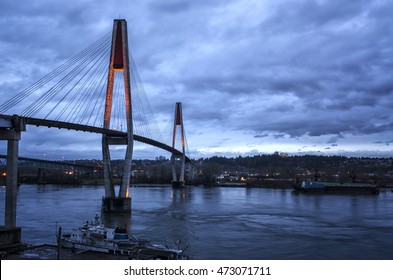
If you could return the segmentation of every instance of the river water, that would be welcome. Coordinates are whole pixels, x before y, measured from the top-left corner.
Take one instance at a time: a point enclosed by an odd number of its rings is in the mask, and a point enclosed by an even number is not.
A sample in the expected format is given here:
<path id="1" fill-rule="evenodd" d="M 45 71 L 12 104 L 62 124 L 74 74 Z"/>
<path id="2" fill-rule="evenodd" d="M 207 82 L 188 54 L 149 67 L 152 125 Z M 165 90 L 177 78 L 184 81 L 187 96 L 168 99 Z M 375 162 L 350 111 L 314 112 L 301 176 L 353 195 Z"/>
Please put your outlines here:
<path id="1" fill-rule="evenodd" d="M 132 200 L 132 214 L 124 216 L 104 216 L 104 220 L 109 226 L 126 225 L 133 234 L 156 241 L 167 241 L 175 245 L 175 240 L 181 240 L 182 246 L 189 246 L 187 252 L 192 259 L 285 259 L 289 260 L 300 259 L 393 259 L 393 191 L 383 191 L 378 195 L 312 195 L 296 194 L 290 189 L 236 188 L 216 187 L 190 187 L 185 190 L 174 190 L 169 186 L 135 186 L 130 189 Z M 93 219 L 96 214 L 100 214 L 101 198 L 104 194 L 104 186 L 20 185 L 18 193 L 17 216 L 17 226 L 22 227 L 22 241 L 38 244 L 45 243 L 55 243 L 55 233 L 56 225 L 61 225 L 64 231 L 80 226 L 83 222 Z M 5 187 L 0 189 L 0 223 L 4 225 L 4 211 Z"/>

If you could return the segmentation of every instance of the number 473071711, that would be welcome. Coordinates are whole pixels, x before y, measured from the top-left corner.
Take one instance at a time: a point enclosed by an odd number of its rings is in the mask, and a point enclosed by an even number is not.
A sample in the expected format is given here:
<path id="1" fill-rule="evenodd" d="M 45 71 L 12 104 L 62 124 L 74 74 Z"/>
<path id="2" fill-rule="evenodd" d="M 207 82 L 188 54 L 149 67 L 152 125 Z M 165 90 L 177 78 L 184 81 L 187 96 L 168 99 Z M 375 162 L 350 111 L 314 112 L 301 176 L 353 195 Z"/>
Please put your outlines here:
<path id="1" fill-rule="evenodd" d="M 271 275 L 270 272 L 270 268 L 268 267 L 220 267 L 217 271 L 216 273 L 222 275 L 258 275 L 267 276 Z"/>

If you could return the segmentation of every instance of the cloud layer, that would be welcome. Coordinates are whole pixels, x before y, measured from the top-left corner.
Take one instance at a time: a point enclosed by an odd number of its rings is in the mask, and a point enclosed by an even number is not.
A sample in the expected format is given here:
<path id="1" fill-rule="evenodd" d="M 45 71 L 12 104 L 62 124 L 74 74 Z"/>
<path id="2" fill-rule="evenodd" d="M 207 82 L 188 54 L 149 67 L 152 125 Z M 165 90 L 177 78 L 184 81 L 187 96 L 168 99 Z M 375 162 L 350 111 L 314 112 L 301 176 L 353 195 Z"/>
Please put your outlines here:
<path id="1" fill-rule="evenodd" d="M 392 156 L 391 146 L 380 144 L 393 142 L 393 81 L 391 77 L 393 70 L 393 17 L 393 4 L 389 1 L 288 0 L 282 1 L 182 1 L 178 0 L 122 1 L 27 1 L 20 5 L 13 1 L 3 0 L 0 4 L 0 90 L 3 96 L 11 95 L 38 79 L 65 59 L 70 57 L 104 34 L 111 31 L 113 19 L 119 16 L 128 20 L 130 46 L 153 109 L 160 123 L 171 122 L 175 102 L 182 101 L 184 109 L 184 117 L 191 156 L 208 156 L 217 153 L 231 155 L 236 154 L 272 152 L 279 150 L 296 153 L 309 152 L 370 154 Z"/>

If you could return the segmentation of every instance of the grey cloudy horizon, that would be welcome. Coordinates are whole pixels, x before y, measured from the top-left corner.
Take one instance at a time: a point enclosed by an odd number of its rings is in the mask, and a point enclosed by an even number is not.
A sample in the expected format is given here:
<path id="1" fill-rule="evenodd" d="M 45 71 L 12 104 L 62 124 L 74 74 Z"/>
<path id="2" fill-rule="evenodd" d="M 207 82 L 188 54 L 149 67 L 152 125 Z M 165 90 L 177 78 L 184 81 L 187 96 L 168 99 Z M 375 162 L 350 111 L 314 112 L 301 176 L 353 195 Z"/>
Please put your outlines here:
<path id="1" fill-rule="evenodd" d="M 230 156 L 259 154 L 279 151 L 294 154 L 313 154 L 393 157 L 393 81 L 391 77 L 393 70 L 393 2 L 384 0 L 362 1 L 315 0 L 251 1 L 242 0 L 190 1 L 179 0 L 117 1 L 94 1 L 90 0 L 66 1 L 19 1 L 1 0 L 0 5 L 0 91 L 3 99 L 17 93 L 43 76 L 62 62 L 111 30 L 114 18 L 125 18 L 128 23 L 130 48 L 155 115 L 163 123 L 172 121 L 175 102 L 182 101 L 190 157 L 197 158 L 218 155 Z M 101 139 L 98 135 L 53 131 L 42 128 L 29 128 L 21 141 L 21 156 L 59 158 L 100 158 Z M 153 158 L 166 152 L 138 144 L 134 154 L 135 158 Z"/>

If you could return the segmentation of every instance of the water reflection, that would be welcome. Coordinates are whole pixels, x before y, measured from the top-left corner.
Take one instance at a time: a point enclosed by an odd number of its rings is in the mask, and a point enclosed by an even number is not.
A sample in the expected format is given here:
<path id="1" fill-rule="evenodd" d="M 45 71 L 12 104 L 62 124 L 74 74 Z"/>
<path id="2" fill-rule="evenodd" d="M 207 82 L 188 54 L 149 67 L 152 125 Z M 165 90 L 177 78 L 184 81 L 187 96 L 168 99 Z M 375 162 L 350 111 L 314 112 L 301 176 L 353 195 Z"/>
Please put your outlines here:
<path id="1" fill-rule="evenodd" d="M 188 188 L 175 188 L 177 189 L 172 189 L 172 193 L 171 198 L 172 196 L 172 201 L 174 204 L 179 203 L 186 203 L 189 198 L 189 193 Z"/>
<path id="2" fill-rule="evenodd" d="M 181 189 L 174 189 L 170 186 L 141 186 L 132 189 L 132 214 L 103 214 L 102 218 L 106 227 L 125 227 L 136 236 L 160 241 L 167 240 L 173 245 L 175 241 L 182 240 L 182 244 L 191 244 L 188 253 L 195 259 L 392 259 L 393 240 L 391 230 L 393 226 L 393 193 L 389 191 L 376 196 L 325 195 L 307 195 L 294 193 L 290 190 L 259 189 L 254 188 L 196 187 Z M 54 233 L 56 223 L 66 230 L 78 227 L 87 220 L 94 220 L 95 215 L 101 213 L 101 198 L 104 193 L 103 186 L 79 187 L 22 185 L 18 193 L 17 224 L 23 228 L 22 234 L 24 241 L 38 244 L 55 242 Z M 0 188 L 0 222 L 4 217 L 5 189 Z"/>

